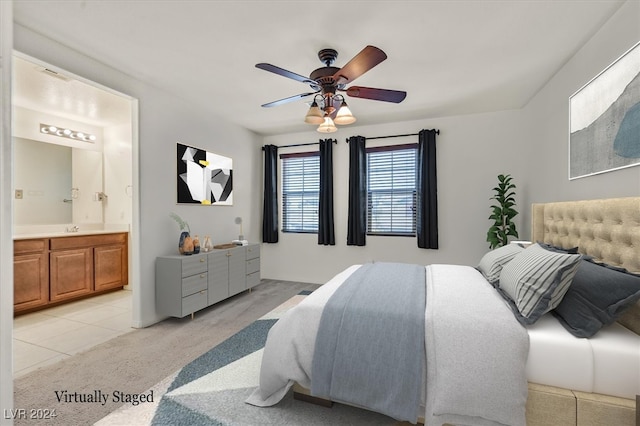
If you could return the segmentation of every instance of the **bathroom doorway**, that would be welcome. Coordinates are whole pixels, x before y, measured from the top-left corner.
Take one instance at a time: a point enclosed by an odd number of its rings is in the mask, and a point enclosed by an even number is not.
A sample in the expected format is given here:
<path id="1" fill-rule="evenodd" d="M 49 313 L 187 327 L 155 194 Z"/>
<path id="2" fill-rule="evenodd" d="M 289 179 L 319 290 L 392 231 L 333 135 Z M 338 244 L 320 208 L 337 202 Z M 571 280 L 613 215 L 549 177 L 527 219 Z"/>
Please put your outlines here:
<path id="1" fill-rule="evenodd" d="M 88 234 L 112 232 L 127 232 L 128 278 L 124 290 L 39 311 L 22 321 L 19 315 L 14 321 L 14 361 L 25 360 L 13 371 L 36 369 L 73 354 L 72 345 L 65 349 L 45 351 L 42 344 L 34 344 L 42 333 L 56 343 L 72 339 L 72 333 L 103 336 L 96 344 L 125 332 L 127 327 L 139 326 L 134 319 L 139 317 L 134 296 L 139 290 L 138 214 L 139 196 L 137 189 L 138 128 L 136 99 L 18 52 L 13 53 L 12 109 L 13 113 L 12 140 L 14 151 L 14 211 L 13 230 L 14 238 L 29 238 L 29 234 L 48 238 L 70 231 Z M 62 132 L 51 133 L 46 126 L 73 131 L 72 137 Z M 57 325 L 58 339 L 50 338 Z M 17 350 L 30 355 L 26 357 L 16 355 Z M 65 161 L 46 161 L 54 157 Z M 65 182 L 57 187 L 54 182 Z M 46 175 L 38 174 L 44 169 Z"/>

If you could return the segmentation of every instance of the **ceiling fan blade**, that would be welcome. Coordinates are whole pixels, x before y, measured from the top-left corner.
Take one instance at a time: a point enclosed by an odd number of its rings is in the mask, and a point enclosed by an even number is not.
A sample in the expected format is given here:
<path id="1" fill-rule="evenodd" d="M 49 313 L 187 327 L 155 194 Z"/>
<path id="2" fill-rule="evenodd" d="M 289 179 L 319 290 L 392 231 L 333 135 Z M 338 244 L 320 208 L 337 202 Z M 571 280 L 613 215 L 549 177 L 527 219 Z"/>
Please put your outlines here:
<path id="1" fill-rule="evenodd" d="M 273 65 L 266 63 L 259 63 L 255 65 L 255 67 L 267 71 L 301 82 L 310 84 L 314 84 L 315 82 L 309 78 Z"/>
<path id="2" fill-rule="evenodd" d="M 386 54 L 380 49 L 371 45 L 367 46 L 338 71 L 333 76 L 337 85 L 344 84 L 351 82 L 383 61 L 387 58 Z"/>
<path id="3" fill-rule="evenodd" d="M 285 98 L 275 101 L 271 102 L 261 105 L 263 107 L 269 107 L 276 106 L 287 103 L 295 101 L 314 94 L 319 93 L 317 92 L 312 92 L 308 93 L 305 93 Z"/>
<path id="4" fill-rule="evenodd" d="M 346 91 L 349 96 L 360 98 L 398 103 L 402 102 L 406 96 L 406 92 L 394 90 L 373 88 L 357 86 L 351 86 Z"/>

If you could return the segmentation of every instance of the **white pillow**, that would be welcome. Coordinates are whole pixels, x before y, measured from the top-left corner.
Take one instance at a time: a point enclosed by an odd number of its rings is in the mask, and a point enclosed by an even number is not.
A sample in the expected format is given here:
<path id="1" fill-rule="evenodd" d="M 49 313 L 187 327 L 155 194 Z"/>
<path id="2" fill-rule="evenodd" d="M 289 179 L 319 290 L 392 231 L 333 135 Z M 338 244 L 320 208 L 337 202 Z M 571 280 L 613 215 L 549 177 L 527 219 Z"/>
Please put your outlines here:
<path id="1" fill-rule="evenodd" d="M 483 256 L 478 265 L 477 268 L 483 275 L 488 282 L 495 286 L 499 279 L 501 271 L 504 265 L 510 261 L 525 248 L 517 244 L 508 244 L 490 251 Z"/>
<path id="2" fill-rule="evenodd" d="M 524 324 L 532 324 L 547 312 L 558 306 L 566 293 L 577 271 L 582 256 L 578 254 L 570 254 L 547 251 L 538 244 L 534 244 L 517 255 L 502 268 L 499 279 L 499 288 L 503 296 L 507 296 L 512 302 L 511 304 L 517 319 Z"/>

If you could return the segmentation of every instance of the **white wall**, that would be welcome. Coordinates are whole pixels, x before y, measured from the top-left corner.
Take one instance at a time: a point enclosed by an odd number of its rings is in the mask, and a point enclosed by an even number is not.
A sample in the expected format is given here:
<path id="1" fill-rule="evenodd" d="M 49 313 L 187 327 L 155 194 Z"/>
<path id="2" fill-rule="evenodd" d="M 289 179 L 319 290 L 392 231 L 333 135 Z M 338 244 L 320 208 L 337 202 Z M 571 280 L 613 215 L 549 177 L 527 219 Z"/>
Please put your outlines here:
<path id="1" fill-rule="evenodd" d="M 339 140 L 334 150 L 334 204 L 336 246 L 318 246 L 316 234 L 281 233 L 277 244 L 263 244 L 261 270 L 263 278 L 323 283 L 348 265 L 370 261 L 394 261 L 424 264 L 435 263 L 476 264 L 488 248 L 486 233 L 489 227 L 490 199 L 499 173 L 512 174 L 520 192 L 527 190 L 521 170 L 527 159 L 520 154 L 522 120 L 520 111 L 505 111 L 493 113 L 429 119 L 374 126 L 343 126 L 329 137 Z M 440 129 L 437 144 L 439 234 L 439 250 L 418 249 L 416 238 L 368 236 L 366 247 L 346 246 L 348 200 L 348 146 L 344 139 L 355 134 L 370 137 L 400 134 L 415 133 L 424 128 Z M 263 143 L 279 145 L 312 142 L 324 137 L 311 126 L 309 132 L 265 137 Z M 366 146 L 418 142 L 416 136 L 369 141 Z M 280 153 L 317 150 L 317 146 L 279 149 Z"/>
<path id="2" fill-rule="evenodd" d="M 640 195 L 640 166 L 633 167 L 573 180 L 568 180 L 569 97 L 618 58 L 640 40 L 640 2 L 628 1 L 617 12 L 555 75 L 522 111 L 526 122 L 526 127 L 523 132 L 523 155 L 530 159 L 525 165 L 524 171 L 528 189 L 522 200 L 527 206 L 535 202 L 544 202 L 634 196 Z M 527 235 L 530 231 L 530 217 L 527 210 L 525 225 Z"/>
<path id="3" fill-rule="evenodd" d="M 215 244 L 228 241 L 237 237 L 238 230 L 233 219 L 238 216 L 243 217 L 243 232 L 249 240 L 256 241 L 260 238 L 260 138 L 250 131 L 220 119 L 205 111 L 187 103 L 180 98 L 122 73 L 16 24 L 14 48 L 23 53 L 138 99 L 139 103 L 139 152 L 133 158 L 139 157 L 138 172 L 133 181 L 139 180 L 138 188 L 132 188 L 140 196 L 140 206 L 134 206 L 134 213 L 139 208 L 139 223 L 134 216 L 134 238 L 138 238 L 140 250 L 138 276 L 133 277 L 135 325 L 147 326 L 161 319 L 155 311 L 155 257 L 177 252 L 179 229 L 169 214 L 174 211 L 188 221 L 194 234 L 210 234 Z M 234 159 L 234 206 L 208 206 L 176 205 L 176 145 L 177 141 L 230 157 Z"/>
<path id="4" fill-rule="evenodd" d="M 104 181 L 104 191 L 108 197 L 105 203 L 104 216 L 104 222 L 106 226 L 114 224 L 131 224 L 133 220 L 132 211 L 133 174 L 132 153 L 132 147 L 131 122 L 114 126 L 110 126 L 104 129 L 104 135 L 105 141 L 103 153 Z"/>

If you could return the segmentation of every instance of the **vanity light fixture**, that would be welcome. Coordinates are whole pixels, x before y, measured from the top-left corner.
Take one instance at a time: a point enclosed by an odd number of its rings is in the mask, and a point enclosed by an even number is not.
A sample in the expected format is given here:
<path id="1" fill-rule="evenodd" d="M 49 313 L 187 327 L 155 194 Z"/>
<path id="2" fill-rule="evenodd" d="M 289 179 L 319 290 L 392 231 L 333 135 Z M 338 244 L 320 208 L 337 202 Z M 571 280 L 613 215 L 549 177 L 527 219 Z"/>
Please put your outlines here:
<path id="1" fill-rule="evenodd" d="M 55 126 L 54 125 L 44 124 L 40 123 L 40 133 L 51 135 L 68 138 L 69 139 L 76 140 L 93 143 L 96 139 L 95 135 L 83 132 Z"/>

